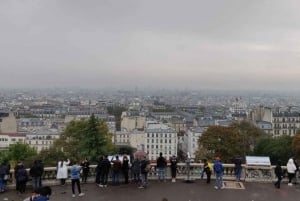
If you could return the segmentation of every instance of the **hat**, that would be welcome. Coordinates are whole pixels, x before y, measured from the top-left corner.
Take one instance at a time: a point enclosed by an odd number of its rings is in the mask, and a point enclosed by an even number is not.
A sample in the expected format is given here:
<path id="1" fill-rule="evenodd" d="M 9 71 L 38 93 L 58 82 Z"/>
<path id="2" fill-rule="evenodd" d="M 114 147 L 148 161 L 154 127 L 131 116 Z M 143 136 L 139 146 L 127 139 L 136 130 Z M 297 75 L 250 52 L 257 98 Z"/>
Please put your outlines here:
<path id="1" fill-rule="evenodd" d="M 220 161 L 221 160 L 219 156 L 218 155 L 215 159 L 216 161 Z"/>

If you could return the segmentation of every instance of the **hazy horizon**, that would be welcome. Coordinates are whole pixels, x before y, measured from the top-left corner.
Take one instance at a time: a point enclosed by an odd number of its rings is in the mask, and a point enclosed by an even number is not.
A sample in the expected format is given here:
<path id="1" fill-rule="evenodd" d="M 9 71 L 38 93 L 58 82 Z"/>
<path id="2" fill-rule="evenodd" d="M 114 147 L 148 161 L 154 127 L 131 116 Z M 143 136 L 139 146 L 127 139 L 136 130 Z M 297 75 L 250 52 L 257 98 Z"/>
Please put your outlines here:
<path id="1" fill-rule="evenodd" d="M 198 90 L 202 89 L 225 90 L 283 90 L 297 91 L 300 84 L 299 74 L 300 52 L 300 1 L 294 0 L 254 0 L 250 1 L 244 0 L 220 0 L 206 1 L 200 0 L 184 1 L 168 0 L 162 1 L 129 0 L 125 1 L 93 0 L 86 1 L 80 0 L 46 0 L 42 1 L 2 0 L 0 4 L 0 23 L 1 27 L 0 50 L 0 88 L 57 88 L 71 87 L 94 88 L 124 88 L 181 89 Z"/>

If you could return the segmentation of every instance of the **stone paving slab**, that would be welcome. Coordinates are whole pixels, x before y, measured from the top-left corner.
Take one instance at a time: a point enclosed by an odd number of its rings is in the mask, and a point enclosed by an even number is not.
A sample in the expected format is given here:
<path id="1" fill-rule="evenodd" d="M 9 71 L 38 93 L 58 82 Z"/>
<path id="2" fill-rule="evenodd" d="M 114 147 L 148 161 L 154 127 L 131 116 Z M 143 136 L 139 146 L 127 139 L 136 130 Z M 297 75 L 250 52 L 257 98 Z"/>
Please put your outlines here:
<path id="1" fill-rule="evenodd" d="M 210 184 L 206 184 L 204 180 L 197 180 L 192 183 L 187 183 L 182 180 L 178 180 L 175 184 L 169 181 L 165 183 L 160 183 L 156 181 L 150 181 L 147 189 L 138 189 L 136 185 L 132 184 L 116 186 L 109 186 L 106 188 L 101 188 L 94 184 L 86 184 L 82 185 L 82 190 L 85 194 L 85 196 L 79 198 L 77 194 L 75 198 L 72 197 L 71 189 L 71 185 L 69 184 L 65 186 L 52 186 L 53 194 L 50 199 L 52 201 L 161 201 L 164 197 L 171 201 L 294 201 L 300 199 L 300 185 L 288 186 L 286 183 L 282 184 L 282 189 L 276 189 L 272 183 L 248 183 L 243 182 L 245 189 L 230 189 L 216 190 L 213 185 L 214 181 Z M 0 194 L 0 201 L 4 200 L 6 197 L 8 201 L 23 201 L 24 198 L 30 195 L 30 189 L 26 189 L 28 193 L 20 195 L 14 190 L 10 190 L 6 193 Z"/>

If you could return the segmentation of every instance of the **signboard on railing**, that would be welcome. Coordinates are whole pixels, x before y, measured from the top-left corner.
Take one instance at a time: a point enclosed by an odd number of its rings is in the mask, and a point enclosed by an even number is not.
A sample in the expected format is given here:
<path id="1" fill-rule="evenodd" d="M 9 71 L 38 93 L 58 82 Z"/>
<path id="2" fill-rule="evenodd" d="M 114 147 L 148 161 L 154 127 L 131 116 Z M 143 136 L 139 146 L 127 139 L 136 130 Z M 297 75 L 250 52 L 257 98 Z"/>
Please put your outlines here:
<path id="1" fill-rule="evenodd" d="M 267 156 L 246 156 L 246 164 L 248 165 L 263 166 L 271 166 L 270 158 Z"/>

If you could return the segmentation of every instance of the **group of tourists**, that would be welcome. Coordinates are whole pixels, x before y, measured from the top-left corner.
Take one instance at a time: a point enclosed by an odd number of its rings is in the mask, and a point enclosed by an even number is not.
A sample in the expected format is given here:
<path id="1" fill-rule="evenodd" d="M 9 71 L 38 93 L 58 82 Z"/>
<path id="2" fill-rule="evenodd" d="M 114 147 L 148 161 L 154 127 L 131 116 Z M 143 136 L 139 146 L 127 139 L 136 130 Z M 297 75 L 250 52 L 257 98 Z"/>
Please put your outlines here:
<path id="1" fill-rule="evenodd" d="M 128 185 L 130 176 L 132 178 L 132 182 L 136 184 L 138 188 L 146 188 L 148 185 L 148 174 L 155 167 L 151 167 L 150 162 L 147 158 L 147 155 L 140 156 L 136 156 L 131 164 L 127 155 L 121 156 L 121 160 L 119 155 L 112 156 L 110 160 L 108 156 L 106 156 L 100 157 L 96 169 L 96 184 L 100 187 L 107 187 L 109 174 L 111 173 L 112 183 L 113 186 L 117 186 L 121 184 L 120 179 L 122 177 L 124 178 L 123 183 Z M 26 184 L 30 175 L 32 181 L 32 195 L 25 201 L 48 201 L 51 194 L 51 187 L 42 187 L 42 177 L 44 170 L 44 166 L 41 160 L 35 160 L 30 169 L 28 174 L 24 165 L 20 160 L 14 168 L 15 173 L 16 189 L 19 193 L 24 193 L 26 189 Z M 72 197 L 76 197 L 75 186 L 77 186 L 78 196 L 86 195 L 81 190 L 81 185 L 80 178 L 84 184 L 87 182 L 90 169 L 90 163 L 86 157 L 81 163 L 75 160 L 70 168 L 70 172 L 72 189 Z M 219 156 L 218 155 L 212 163 L 204 159 L 203 170 L 201 173 L 201 180 L 206 174 L 206 183 L 210 185 L 211 179 L 211 175 L 215 174 L 215 189 L 224 189 L 223 180 L 224 166 Z M 298 181 L 296 175 L 299 170 L 299 167 L 294 157 L 293 157 L 288 160 L 286 167 L 288 176 L 288 185 L 291 186 Z M 72 162 L 68 159 L 66 160 L 62 159 L 57 164 L 57 179 L 59 179 L 62 186 L 66 185 L 66 179 L 68 179 L 68 167 Z M 2 193 L 6 191 L 6 184 L 10 177 L 10 165 L 8 161 L 3 161 L 0 166 L 0 192 Z M 167 161 L 161 152 L 156 161 L 156 172 L 158 177 L 158 181 L 162 182 L 166 182 L 166 175 Z M 275 170 L 275 174 L 278 180 L 274 183 L 276 188 L 280 188 L 281 181 L 283 177 L 282 162 L 279 160 L 276 165 Z M 237 158 L 233 161 L 235 165 L 234 169 L 236 181 L 240 182 L 242 169 L 242 158 Z M 177 164 L 177 158 L 173 155 L 169 160 L 171 172 L 172 182 L 176 182 Z"/>

